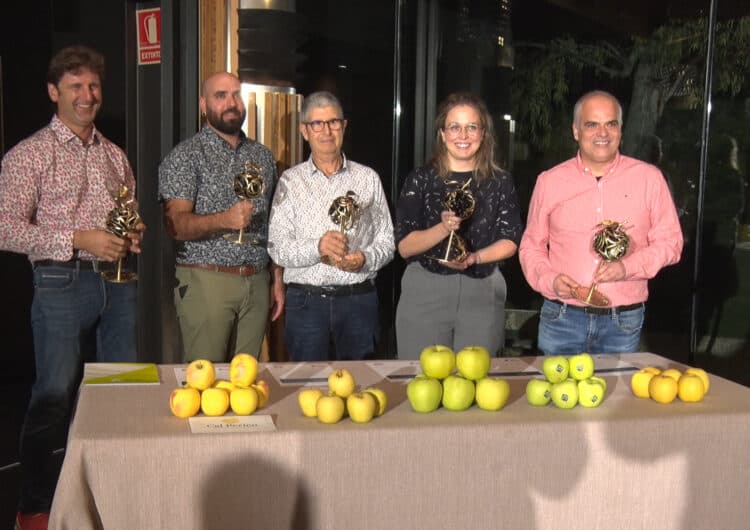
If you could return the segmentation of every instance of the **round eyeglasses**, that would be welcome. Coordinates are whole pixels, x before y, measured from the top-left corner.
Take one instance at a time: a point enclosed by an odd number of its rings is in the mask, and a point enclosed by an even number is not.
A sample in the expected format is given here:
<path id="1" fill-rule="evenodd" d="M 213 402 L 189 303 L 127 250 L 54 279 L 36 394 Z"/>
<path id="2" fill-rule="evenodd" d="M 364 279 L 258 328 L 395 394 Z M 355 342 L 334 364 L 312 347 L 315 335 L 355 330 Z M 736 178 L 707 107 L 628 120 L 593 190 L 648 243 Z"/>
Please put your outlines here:
<path id="1" fill-rule="evenodd" d="M 342 129 L 345 120 L 340 118 L 334 118 L 326 121 L 316 120 L 308 122 L 302 122 L 306 125 L 314 132 L 322 132 L 326 125 L 332 131 L 337 131 Z"/>
<path id="2" fill-rule="evenodd" d="M 457 137 L 464 133 L 470 137 L 476 137 L 482 132 L 482 128 L 476 124 L 470 123 L 464 126 L 457 123 L 452 123 L 445 126 L 443 130 L 451 137 Z"/>

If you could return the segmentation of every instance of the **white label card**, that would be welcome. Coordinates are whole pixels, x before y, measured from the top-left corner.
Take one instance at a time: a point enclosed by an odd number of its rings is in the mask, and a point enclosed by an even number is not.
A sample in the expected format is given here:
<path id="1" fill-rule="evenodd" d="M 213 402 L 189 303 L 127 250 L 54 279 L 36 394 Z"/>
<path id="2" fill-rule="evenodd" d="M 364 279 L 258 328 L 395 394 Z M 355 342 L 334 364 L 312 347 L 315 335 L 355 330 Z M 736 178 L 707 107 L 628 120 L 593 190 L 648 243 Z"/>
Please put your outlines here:
<path id="1" fill-rule="evenodd" d="M 272 418 L 270 415 L 252 415 L 248 416 L 227 416 L 215 417 L 197 416 L 189 418 L 189 423 L 192 434 L 213 434 L 263 432 L 269 432 L 277 430 Z"/>

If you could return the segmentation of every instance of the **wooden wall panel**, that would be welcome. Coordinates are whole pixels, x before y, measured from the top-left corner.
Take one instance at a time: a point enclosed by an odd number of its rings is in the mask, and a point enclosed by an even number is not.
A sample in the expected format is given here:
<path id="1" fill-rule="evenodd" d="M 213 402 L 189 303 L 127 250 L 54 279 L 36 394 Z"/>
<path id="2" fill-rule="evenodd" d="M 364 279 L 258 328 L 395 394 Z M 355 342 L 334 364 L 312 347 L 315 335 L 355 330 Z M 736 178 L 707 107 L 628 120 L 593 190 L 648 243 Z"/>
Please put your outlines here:
<path id="1" fill-rule="evenodd" d="M 213 73 L 226 70 L 227 58 L 226 52 L 227 48 L 227 8 L 225 0 L 201 0 L 199 6 L 199 79 L 200 83 Z"/>

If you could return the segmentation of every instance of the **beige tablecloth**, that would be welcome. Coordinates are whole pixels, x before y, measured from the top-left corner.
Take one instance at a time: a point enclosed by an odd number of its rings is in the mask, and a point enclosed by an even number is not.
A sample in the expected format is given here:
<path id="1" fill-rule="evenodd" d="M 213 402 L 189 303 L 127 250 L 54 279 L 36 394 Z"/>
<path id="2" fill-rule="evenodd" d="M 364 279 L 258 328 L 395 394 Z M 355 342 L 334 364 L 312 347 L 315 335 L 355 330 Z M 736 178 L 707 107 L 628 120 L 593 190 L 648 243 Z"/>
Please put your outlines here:
<path id="1" fill-rule="evenodd" d="M 598 409 L 531 407 L 523 394 L 528 378 L 537 373 L 542 358 L 493 359 L 493 372 L 510 373 L 511 399 L 500 412 L 439 410 L 430 414 L 413 413 L 404 393 L 408 366 L 398 361 L 331 363 L 351 370 L 362 385 L 377 383 L 388 394 L 389 406 L 385 415 L 361 426 L 348 419 L 326 426 L 299 413 L 293 374 L 280 382 L 281 365 L 262 365 L 260 376 L 271 384 L 271 404 L 257 414 L 271 414 L 278 431 L 263 433 L 191 434 L 187 421 L 173 417 L 168 410 L 168 396 L 176 384 L 174 366 L 160 366 L 161 386 L 82 387 L 53 506 L 50 528 L 57 529 L 292 529 L 579 529 L 746 529 L 750 510 L 746 492 L 750 479 L 750 389 L 712 375 L 712 390 L 702 403 L 663 405 L 631 396 L 629 382 L 633 366 L 655 365 L 664 368 L 676 364 L 654 355 L 642 353 L 609 357 L 597 366 L 623 365 L 600 373 L 609 382 L 605 401 Z M 330 369 L 323 363 L 319 375 L 321 380 Z"/>

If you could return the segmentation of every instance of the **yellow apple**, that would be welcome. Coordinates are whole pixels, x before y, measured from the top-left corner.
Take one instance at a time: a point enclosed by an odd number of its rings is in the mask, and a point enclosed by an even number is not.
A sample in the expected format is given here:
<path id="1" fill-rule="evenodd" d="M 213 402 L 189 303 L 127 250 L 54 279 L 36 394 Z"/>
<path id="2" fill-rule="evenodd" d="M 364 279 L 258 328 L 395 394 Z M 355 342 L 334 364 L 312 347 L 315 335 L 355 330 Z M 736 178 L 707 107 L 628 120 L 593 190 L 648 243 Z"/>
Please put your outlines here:
<path id="1" fill-rule="evenodd" d="M 328 395 L 321 396 L 316 403 L 316 412 L 318 420 L 323 423 L 330 424 L 336 423 L 342 419 L 345 409 L 344 399 L 330 391 Z"/>
<path id="2" fill-rule="evenodd" d="M 185 375 L 187 385 L 198 390 L 202 391 L 210 387 L 215 382 L 215 370 L 212 362 L 208 360 L 194 360 L 188 366 Z"/>
<path id="3" fill-rule="evenodd" d="M 653 374 L 653 375 L 657 375 L 661 373 L 661 369 L 652 366 L 648 366 L 641 369 L 645 371 L 646 371 Z"/>
<path id="4" fill-rule="evenodd" d="M 663 404 L 671 403 L 677 395 L 678 391 L 678 383 L 674 378 L 668 375 L 658 374 L 652 377 L 649 383 L 649 392 L 650 396 L 653 400 Z"/>
<path id="5" fill-rule="evenodd" d="M 170 396 L 169 404 L 171 412 L 178 418 L 187 418 L 196 415 L 200 409 L 201 405 L 201 395 L 199 391 L 191 387 L 178 388 L 173 390 Z"/>
<path id="6" fill-rule="evenodd" d="M 678 382 L 678 397 L 684 402 L 698 402 L 703 400 L 705 393 L 705 386 L 701 377 L 695 374 L 690 374 L 686 373 L 681 376 Z"/>
<path id="7" fill-rule="evenodd" d="M 303 414 L 308 417 L 316 417 L 317 413 L 316 408 L 317 402 L 324 394 L 322 390 L 316 388 L 302 389 L 298 394 L 298 403 Z"/>
<path id="8" fill-rule="evenodd" d="M 497 411 L 503 408 L 509 398 L 510 392 L 510 387 L 507 381 L 499 378 L 485 377 L 476 382 L 476 386 L 475 399 L 477 404 L 480 409 L 491 411 Z"/>
<path id="9" fill-rule="evenodd" d="M 253 384 L 256 379 L 258 371 L 258 363 L 255 357 L 246 353 L 237 353 L 232 359 L 230 363 L 230 369 L 229 373 L 231 382 L 236 386 L 246 388 Z"/>
<path id="10" fill-rule="evenodd" d="M 449 376 L 456 367 L 456 356 L 452 349 L 443 345 L 432 345 L 423 349 L 420 354 L 420 365 L 423 373 L 428 377 L 442 380 Z"/>
<path id="11" fill-rule="evenodd" d="M 328 381 L 329 390 L 338 396 L 345 399 L 355 391 L 355 380 L 352 374 L 346 369 L 338 369 L 329 374 Z"/>
<path id="12" fill-rule="evenodd" d="M 255 389 L 258 394 L 259 400 L 258 408 L 264 407 L 267 403 L 269 399 L 270 395 L 270 390 L 268 384 L 263 380 L 259 380 L 254 384 L 250 386 Z"/>
<path id="13" fill-rule="evenodd" d="M 230 403 L 229 393 L 225 390 L 220 388 L 206 388 L 201 394 L 201 409 L 206 416 L 220 416 L 226 413 L 229 407 Z"/>
<path id="14" fill-rule="evenodd" d="M 349 416 L 355 423 L 366 423 L 372 420 L 379 406 L 374 395 L 368 392 L 358 392 L 350 394 L 346 399 L 346 408 Z"/>
<path id="15" fill-rule="evenodd" d="M 233 412 L 238 415 L 252 415 L 258 407 L 259 399 L 257 391 L 253 388 L 237 388 L 230 393 L 230 406 Z"/>
<path id="16" fill-rule="evenodd" d="M 217 388 L 221 388 L 231 393 L 236 387 L 234 384 L 229 381 L 221 379 L 215 381 L 212 387 Z"/>
<path id="17" fill-rule="evenodd" d="M 372 394 L 376 400 L 378 406 L 376 410 L 376 416 L 381 416 L 385 412 L 387 405 L 387 396 L 383 390 L 379 388 L 375 387 L 369 387 L 364 391 Z"/>
<path id="18" fill-rule="evenodd" d="M 486 348 L 476 345 L 471 346 L 466 346 L 456 353 L 456 366 L 459 374 L 466 378 L 475 382 L 487 376 L 490 368 L 491 361 L 490 354 Z"/>
<path id="19" fill-rule="evenodd" d="M 633 374 L 631 377 L 631 390 L 636 397 L 643 398 L 650 398 L 649 389 L 649 384 L 652 378 L 658 375 L 648 371 L 644 368 Z"/>
<path id="20" fill-rule="evenodd" d="M 705 390 L 705 393 L 708 393 L 710 386 L 710 380 L 708 375 L 706 371 L 700 368 L 690 367 L 685 370 L 685 374 L 697 375 L 703 382 Z"/>
<path id="21" fill-rule="evenodd" d="M 661 372 L 661 375 L 668 376 L 672 378 L 676 381 L 678 381 L 682 374 L 680 371 L 674 368 L 670 368 L 665 370 Z"/>

